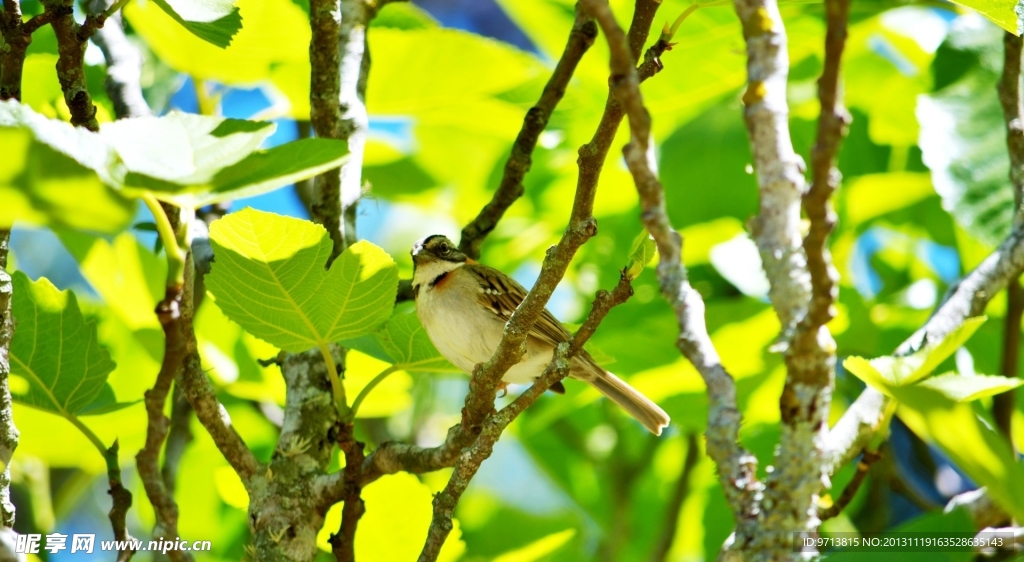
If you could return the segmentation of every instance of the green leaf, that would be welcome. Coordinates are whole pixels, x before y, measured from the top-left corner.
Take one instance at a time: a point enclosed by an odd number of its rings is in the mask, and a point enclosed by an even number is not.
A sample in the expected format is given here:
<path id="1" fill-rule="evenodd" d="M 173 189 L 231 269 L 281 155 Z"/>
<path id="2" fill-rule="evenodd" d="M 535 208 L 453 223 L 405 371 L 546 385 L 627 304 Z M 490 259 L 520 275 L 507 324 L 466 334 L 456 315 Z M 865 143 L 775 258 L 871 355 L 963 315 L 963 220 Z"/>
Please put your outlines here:
<path id="1" fill-rule="evenodd" d="M 627 262 L 626 269 L 626 275 L 631 279 L 635 279 L 643 270 L 647 266 L 653 262 L 657 252 L 657 247 L 655 242 L 649 233 L 644 229 L 634 240 Z"/>
<path id="2" fill-rule="evenodd" d="M 840 207 L 844 213 L 843 220 L 856 224 L 864 223 L 874 218 L 906 208 L 935 194 L 929 173 L 917 172 L 892 172 L 894 173 L 865 174 L 844 182 L 843 188 L 840 193 L 843 203 Z"/>
<path id="3" fill-rule="evenodd" d="M 1024 384 L 1024 379 L 999 376 L 986 376 L 982 375 L 966 376 L 951 372 L 926 379 L 920 382 L 919 385 L 939 392 L 948 398 L 958 402 L 966 402 L 1012 390 Z"/>
<path id="4" fill-rule="evenodd" d="M 225 48 L 230 44 L 233 37 L 242 28 L 242 19 L 238 9 L 232 0 L 153 0 L 163 11 L 195 36 L 218 47 Z"/>
<path id="5" fill-rule="evenodd" d="M 1017 9 L 1018 4 L 1017 0 L 952 0 L 957 4 L 971 8 L 975 10 L 1003 29 L 1018 36 L 1020 36 L 1024 30 Z"/>
<path id="6" fill-rule="evenodd" d="M 347 143 L 341 140 L 327 139 L 302 139 L 264 151 L 254 152 L 239 162 L 220 170 L 209 181 L 188 185 L 168 182 L 138 174 L 128 173 L 126 184 L 149 191 L 157 198 L 182 206 L 197 208 L 228 200 L 254 196 L 293 184 L 338 167 L 347 159 Z"/>
<path id="7" fill-rule="evenodd" d="M 246 23 L 224 50 L 192 35 L 153 3 L 131 2 L 124 8 L 125 16 L 135 31 L 150 47 L 161 62 L 198 80 L 212 80 L 229 85 L 248 85 L 273 80 L 291 104 L 290 115 L 298 119 L 308 119 L 309 79 L 309 53 L 310 31 L 308 14 L 290 0 L 238 0 L 237 5 Z"/>
<path id="8" fill-rule="evenodd" d="M 0 102 L 0 144 L 3 148 L 3 156 L 0 160 L 0 212 L 0 228 L 10 228 L 16 220 L 31 224 L 66 227 L 108 233 L 116 232 L 126 227 L 134 215 L 135 204 L 108 186 L 119 186 L 119 158 L 98 136 L 84 129 L 77 129 L 66 123 L 46 118 L 13 100 Z"/>
<path id="9" fill-rule="evenodd" d="M 859 357 L 851 356 L 844 361 L 843 366 L 868 384 L 885 393 L 892 395 L 888 388 L 913 385 L 928 376 L 945 360 L 964 344 L 985 321 L 986 317 L 982 316 L 969 319 L 945 336 L 940 342 L 928 345 L 914 353 L 903 357 L 885 356 L 869 360 Z"/>
<path id="10" fill-rule="evenodd" d="M 988 244 L 994 245 L 1003 240 L 1010 230 L 1013 216 L 1013 193 L 1008 179 L 1009 158 L 1006 146 L 1004 117 L 995 91 L 1001 59 L 1003 33 L 990 24 L 980 29 L 976 26 L 954 26 L 947 41 L 949 50 L 962 57 L 975 57 L 979 59 L 961 78 L 937 92 L 920 96 L 917 106 L 917 118 L 921 125 L 919 144 L 924 162 L 930 169 L 935 189 L 956 221 L 972 234 Z M 987 58 L 994 51 L 1000 52 L 999 67 L 991 67 Z"/>
<path id="11" fill-rule="evenodd" d="M 958 403 L 935 390 L 919 385 L 891 388 L 899 405 L 898 414 L 903 422 L 921 438 L 940 447 L 952 460 L 978 484 L 988 488 L 989 496 L 1015 518 L 1024 518 L 1024 487 L 1019 484 L 1024 481 L 1024 463 L 1018 462 L 1006 439 L 994 431 L 988 423 L 981 421 L 970 403 Z"/>
<path id="12" fill-rule="evenodd" d="M 387 27 L 401 29 L 421 29 L 438 27 L 438 22 L 427 12 L 421 8 L 411 3 L 397 2 L 388 2 L 371 21 L 371 27 Z"/>
<path id="13" fill-rule="evenodd" d="M 333 244 L 323 227 L 310 222 L 246 208 L 211 224 L 210 235 L 215 257 L 211 272 L 206 278 L 207 288 L 225 314 L 252 334 L 286 351 L 297 352 L 339 341 L 358 337 L 374 330 L 388 319 L 394 303 L 397 287 L 397 269 L 392 259 L 381 249 L 365 241 L 357 242 L 340 255 L 329 270 L 324 269 Z"/>
<path id="14" fill-rule="evenodd" d="M 29 383 L 28 392 L 12 396 L 19 402 L 69 418 L 86 413 L 93 407 L 112 412 L 113 392 L 106 385 L 106 378 L 115 367 L 107 350 L 98 343 L 95 321 L 84 319 L 74 294 L 68 291 L 58 291 L 45 277 L 33 283 L 22 271 L 13 274 L 14 295 L 12 310 L 18 324 L 10 349 L 12 374 L 23 378 Z"/>
<path id="15" fill-rule="evenodd" d="M 163 116 L 120 120 L 102 125 L 100 134 L 118 153 L 130 171 L 181 184 L 208 182 L 218 171 L 240 161 L 254 151 L 277 128 L 273 123 L 231 119 L 173 111 Z"/>
<path id="16" fill-rule="evenodd" d="M 872 360 L 857 356 L 850 356 L 843 361 L 843 367 L 856 376 L 869 386 L 883 393 L 891 396 L 889 389 L 891 384 L 886 378 L 874 365 Z"/>
<path id="17" fill-rule="evenodd" d="M 390 363 L 399 369 L 410 372 L 421 372 L 430 373 L 445 372 L 462 373 L 459 369 L 442 357 L 431 342 L 417 316 L 412 313 L 395 313 L 383 328 L 376 332 L 357 339 L 345 341 L 346 346 L 360 351 L 377 359 Z"/>
<path id="18" fill-rule="evenodd" d="M 256 149 L 277 128 L 273 123 L 205 116 L 176 112 L 164 116 L 117 121 L 103 126 L 101 134 L 118 152 L 129 171 L 124 181 L 128 192 L 143 191 L 176 205 L 196 208 L 226 200 L 257 195 L 313 176 L 338 166 L 346 159 L 347 145 L 344 141 L 328 139 L 305 139 L 262 151 Z"/>
<path id="19" fill-rule="evenodd" d="M 540 560 L 545 560 L 552 554 L 569 542 L 576 534 L 576 530 L 571 528 L 548 535 L 512 552 L 508 552 L 494 559 L 493 562 L 536 562 Z"/>

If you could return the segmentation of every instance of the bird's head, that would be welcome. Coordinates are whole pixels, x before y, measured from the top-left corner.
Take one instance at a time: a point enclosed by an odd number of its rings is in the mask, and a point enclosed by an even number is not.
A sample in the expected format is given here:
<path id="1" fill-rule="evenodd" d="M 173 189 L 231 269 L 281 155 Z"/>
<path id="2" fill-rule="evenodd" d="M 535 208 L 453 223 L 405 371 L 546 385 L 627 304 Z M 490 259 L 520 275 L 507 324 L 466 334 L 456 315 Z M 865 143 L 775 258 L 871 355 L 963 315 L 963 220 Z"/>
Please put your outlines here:
<path id="1" fill-rule="evenodd" d="M 469 257 L 459 250 L 455 244 L 445 236 L 435 234 L 417 241 L 413 246 L 411 253 L 414 265 L 414 274 L 413 285 L 420 285 L 434 280 L 439 276 L 443 275 L 467 263 Z"/>

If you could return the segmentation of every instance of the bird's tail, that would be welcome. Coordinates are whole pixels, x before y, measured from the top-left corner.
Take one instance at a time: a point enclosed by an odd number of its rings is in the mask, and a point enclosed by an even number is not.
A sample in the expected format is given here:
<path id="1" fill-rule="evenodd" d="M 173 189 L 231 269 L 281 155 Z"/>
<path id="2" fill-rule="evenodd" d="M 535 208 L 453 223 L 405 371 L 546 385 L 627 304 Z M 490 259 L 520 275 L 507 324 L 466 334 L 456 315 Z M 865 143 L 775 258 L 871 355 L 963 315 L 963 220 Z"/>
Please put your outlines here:
<path id="1" fill-rule="evenodd" d="M 670 419 L 664 410 L 637 390 L 615 375 L 597 367 L 590 369 L 586 381 L 622 408 L 655 435 L 660 435 L 663 428 L 669 424 Z"/>

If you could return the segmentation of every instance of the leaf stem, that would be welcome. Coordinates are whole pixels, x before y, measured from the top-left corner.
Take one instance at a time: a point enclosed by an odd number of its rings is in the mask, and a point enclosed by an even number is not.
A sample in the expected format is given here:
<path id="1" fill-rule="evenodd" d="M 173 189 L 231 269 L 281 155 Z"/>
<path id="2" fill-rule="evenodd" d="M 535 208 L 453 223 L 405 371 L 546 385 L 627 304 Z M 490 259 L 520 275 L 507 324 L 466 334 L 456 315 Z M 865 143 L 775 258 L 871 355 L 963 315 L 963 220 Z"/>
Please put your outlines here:
<path id="1" fill-rule="evenodd" d="M 63 417 L 83 433 L 88 439 L 97 449 L 104 458 L 106 460 L 108 471 L 118 468 L 116 458 L 113 462 L 114 466 L 111 466 L 111 460 L 108 455 L 108 449 L 97 435 L 76 416 L 65 411 Z"/>
<path id="2" fill-rule="evenodd" d="M 373 378 L 359 393 L 353 402 L 350 411 L 350 420 L 354 419 L 361 404 L 370 392 L 385 379 L 390 375 L 400 370 L 397 366 L 391 365 Z"/>
<path id="3" fill-rule="evenodd" d="M 184 273 L 187 254 L 180 246 L 174 230 L 164 210 L 154 196 L 145 194 L 140 197 L 152 213 L 158 234 L 167 254 L 168 267 L 167 278 L 167 286 L 180 287 L 184 284 Z"/>
<path id="4" fill-rule="evenodd" d="M 318 347 L 324 359 L 328 371 L 328 375 L 331 383 L 333 397 L 341 419 L 348 419 L 349 411 L 346 400 L 345 390 L 340 378 L 336 363 L 330 350 L 327 343 L 319 343 Z"/>
<path id="5" fill-rule="evenodd" d="M 107 10 L 103 12 L 102 16 L 104 20 L 110 18 L 119 11 L 127 4 L 128 0 L 118 0 L 107 9 Z"/>

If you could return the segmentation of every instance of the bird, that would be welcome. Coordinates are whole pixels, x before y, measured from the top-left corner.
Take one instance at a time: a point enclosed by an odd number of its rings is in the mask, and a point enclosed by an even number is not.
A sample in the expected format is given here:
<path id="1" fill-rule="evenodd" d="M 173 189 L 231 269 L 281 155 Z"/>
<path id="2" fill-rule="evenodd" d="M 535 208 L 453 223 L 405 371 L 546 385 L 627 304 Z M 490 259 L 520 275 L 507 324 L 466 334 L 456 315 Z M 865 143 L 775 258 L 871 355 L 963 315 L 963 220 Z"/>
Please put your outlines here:
<path id="1" fill-rule="evenodd" d="M 444 235 L 430 235 L 416 242 L 411 251 L 414 265 L 413 288 L 418 316 L 430 340 L 441 354 L 459 369 L 471 375 L 476 364 L 488 361 L 496 350 L 508 320 L 527 294 L 527 290 L 503 272 L 479 263 L 469 257 Z M 568 377 L 586 382 L 617 404 L 654 434 L 658 436 L 671 420 L 663 409 L 624 381 L 601 367 L 587 351 L 583 350 L 571 360 Z M 546 308 L 528 334 L 525 353 L 522 360 L 507 371 L 502 380 L 502 388 L 510 384 L 530 384 L 540 376 L 551 360 L 556 346 L 571 339 L 571 335 Z M 565 387 L 559 382 L 551 387 L 554 392 L 565 393 Z"/>

